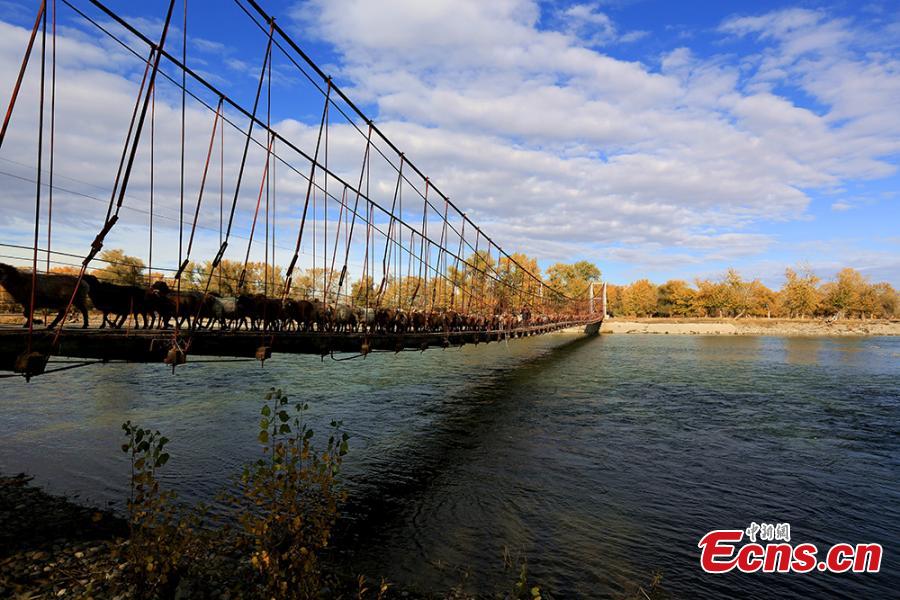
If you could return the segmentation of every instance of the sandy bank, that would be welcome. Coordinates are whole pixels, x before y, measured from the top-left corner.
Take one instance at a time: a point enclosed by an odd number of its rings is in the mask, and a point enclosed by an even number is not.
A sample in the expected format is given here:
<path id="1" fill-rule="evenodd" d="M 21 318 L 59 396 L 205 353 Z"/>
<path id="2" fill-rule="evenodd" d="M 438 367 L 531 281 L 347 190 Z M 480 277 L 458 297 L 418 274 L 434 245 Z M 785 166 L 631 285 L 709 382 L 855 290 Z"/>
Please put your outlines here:
<path id="1" fill-rule="evenodd" d="M 661 334 L 684 335 L 758 335 L 781 336 L 887 336 L 900 335 L 900 321 L 862 320 L 849 320 L 829 322 L 822 320 L 756 319 L 649 319 L 622 319 L 610 318 L 603 322 L 601 333 L 608 334 Z"/>

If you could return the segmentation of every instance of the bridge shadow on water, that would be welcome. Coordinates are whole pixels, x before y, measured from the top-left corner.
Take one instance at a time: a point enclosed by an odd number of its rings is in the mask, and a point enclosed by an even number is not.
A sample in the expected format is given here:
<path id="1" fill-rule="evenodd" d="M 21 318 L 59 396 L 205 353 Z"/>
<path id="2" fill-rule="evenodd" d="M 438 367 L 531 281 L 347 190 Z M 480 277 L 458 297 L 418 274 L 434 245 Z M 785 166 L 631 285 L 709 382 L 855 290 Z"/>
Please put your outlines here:
<path id="1" fill-rule="evenodd" d="M 369 468 L 354 483 L 355 492 L 349 500 L 346 512 L 349 516 L 338 533 L 338 545 L 353 549 L 356 554 L 371 555 L 387 531 L 400 526 L 420 507 L 414 500 L 433 490 L 436 480 L 455 467 L 467 463 L 480 448 L 497 443 L 492 438 L 517 408 L 517 399 L 523 394 L 533 393 L 528 386 L 565 361 L 574 360 L 591 344 L 600 343 L 600 336 L 584 336 L 546 349 L 511 365 L 497 368 L 481 377 L 471 385 L 442 399 L 438 413 L 429 423 L 427 432 L 414 438 L 415 445 L 408 443 L 390 449 L 389 453 L 380 457 L 375 469 Z M 390 473 L 384 472 L 398 461 L 410 467 L 399 477 L 395 469 Z"/>

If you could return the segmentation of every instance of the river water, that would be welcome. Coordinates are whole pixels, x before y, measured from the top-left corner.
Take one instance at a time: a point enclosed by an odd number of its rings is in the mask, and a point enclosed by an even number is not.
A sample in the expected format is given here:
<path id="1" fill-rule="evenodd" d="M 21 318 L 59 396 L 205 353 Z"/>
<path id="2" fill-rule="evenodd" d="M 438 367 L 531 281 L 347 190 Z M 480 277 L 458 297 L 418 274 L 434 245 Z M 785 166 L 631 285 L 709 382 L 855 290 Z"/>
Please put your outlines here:
<path id="1" fill-rule="evenodd" d="M 277 355 L 262 368 L 255 363 L 188 363 L 173 376 L 163 365 L 98 365 L 33 380 L 0 380 L 0 473 L 29 472 L 49 491 L 78 495 L 83 501 L 121 506 L 128 480 L 120 426 L 125 419 L 161 430 L 172 439 L 165 480 L 185 500 L 212 499 L 257 451 L 255 433 L 261 397 L 270 385 L 310 403 L 313 427 L 341 418 L 352 436 L 345 472 L 351 498 L 345 529 L 355 570 L 384 577 L 407 590 L 436 594 L 455 585 L 484 592 L 511 589 L 518 573 L 503 568 L 504 549 L 527 559 L 529 579 L 560 597 L 614 598 L 661 572 L 663 588 L 678 597 L 896 597 L 900 576 L 900 338 L 804 338 L 653 336 L 556 334 L 498 344 L 414 353 L 384 354 L 349 361 Z M 743 529 L 751 522 L 790 523 L 793 543 L 880 542 L 885 548 L 880 574 L 706 575 L 699 568 L 697 541 L 710 529 Z"/>

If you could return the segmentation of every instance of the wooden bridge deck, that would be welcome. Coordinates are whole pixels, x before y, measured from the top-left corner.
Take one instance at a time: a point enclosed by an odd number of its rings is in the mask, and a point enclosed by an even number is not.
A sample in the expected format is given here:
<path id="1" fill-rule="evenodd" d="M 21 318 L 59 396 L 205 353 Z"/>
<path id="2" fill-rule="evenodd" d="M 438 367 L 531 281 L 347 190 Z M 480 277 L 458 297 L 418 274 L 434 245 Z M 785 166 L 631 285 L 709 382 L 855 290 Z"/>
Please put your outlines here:
<path id="1" fill-rule="evenodd" d="M 281 332 L 206 330 L 180 333 L 180 344 L 190 343 L 187 349 L 188 360 L 193 356 L 237 357 L 256 357 L 258 348 L 265 346 L 278 353 L 326 355 L 332 353 L 360 353 L 366 341 L 370 351 L 399 351 L 407 349 L 420 350 L 491 342 L 543 334 L 574 327 L 585 327 L 585 334 L 598 334 L 602 319 L 590 321 L 573 321 L 526 327 L 509 330 L 406 333 L 318 332 Z M 80 329 L 67 327 L 62 332 L 57 350 L 52 352 L 52 332 L 35 330 L 32 345 L 33 351 L 56 356 L 110 361 L 147 362 L 162 362 L 172 345 L 173 330 L 109 329 Z M 27 350 L 27 330 L 20 327 L 0 326 L 0 370 L 12 372 L 16 359 Z"/>

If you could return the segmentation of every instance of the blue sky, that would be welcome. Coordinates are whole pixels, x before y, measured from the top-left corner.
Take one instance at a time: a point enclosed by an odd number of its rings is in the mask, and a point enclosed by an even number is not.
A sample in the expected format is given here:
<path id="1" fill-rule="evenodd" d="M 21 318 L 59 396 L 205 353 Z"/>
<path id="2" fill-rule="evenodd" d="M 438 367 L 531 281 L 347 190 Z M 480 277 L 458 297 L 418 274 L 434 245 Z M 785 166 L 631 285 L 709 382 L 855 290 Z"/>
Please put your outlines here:
<path id="1" fill-rule="evenodd" d="M 538 256 L 542 265 L 585 258 L 597 263 L 611 282 L 719 276 L 731 265 L 746 275 L 779 286 L 785 266 L 807 264 L 826 279 L 842 266 L 854 266 L 873 279 L 900 285 L 900 2 L 677 2 L 630 0 L 592 2 L 356 0 L 268 1 L 262 3 L 443 190 L 505 247 Z M 61 145 L 60 175 L 73 177 L 68 186 L 103 194 L 110 184 L 100 166 L 114 159 L 128 102 L 89 100 L 101 80 L 127 98 L 139 74 L 138 63 L 118 56 L 68 8 L 59 8 L 63 34 L 73 41 L 64 69 L 71 120 L 109 136 L 104 144 Z M 189 1 L 188 62 L 248 105 L 266 40 L 233 2 Z M 282 56 L 277 56 L 271 120 L 308 148 L 322 102 Z M 35 3 L 5 0 L 0 7 L 5 34 L 0 45 L 4 104 Z M 28 239 L 27 190 L 12 185 L 6 204 L 15 218 L 0 228 L 0 237 L 9 244 Z M 157 0 L 139 3 L 112 0 L 110 6 L 156 36 L 166 3 Z M 7 172 L 23 176 L 34 159 L 28 136 L 18 132 L 20 143 L 0 151 Z M 90 240 L 91 219 L 84 217 L 84 227 L 60 228 L 59 243 L 78 253 Z M 136 253 L 146 252 L 137 214 L 112 241 Z M 278 236 L 289 240 L 297 201 L 285 179 Z M 198 109 L 191 136 L 192 165 L 201 160 L 208 133 L 207 117 Z M 159 210 L 173 210 L 176 181 L 161 174 Z M 95 152 L 97 171 L 66 159 L 66 149 L 81 160 Z M 343 158 L 339 146 L 334 161 L 353 164 L 356 153 L 348 143 Z M 161 101 L 177 108 L 177 94 L 160 86 Z M 204 253 L 215 247 L 214 235 L 200 240 Z M 177 261 L 162 243 L 160 261 Z M 83 0 L 72 0 L 92 15 L 99 14 Z M 140 179 L 133 184 L 137 197 L 147 184 Z M 98 47 L 109 54 L 106 61 L 92 53 Z M 25 98 L 37 88 L 26 85 Z"/>

